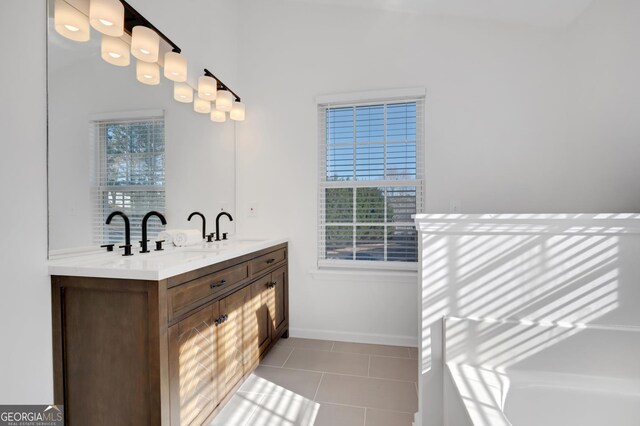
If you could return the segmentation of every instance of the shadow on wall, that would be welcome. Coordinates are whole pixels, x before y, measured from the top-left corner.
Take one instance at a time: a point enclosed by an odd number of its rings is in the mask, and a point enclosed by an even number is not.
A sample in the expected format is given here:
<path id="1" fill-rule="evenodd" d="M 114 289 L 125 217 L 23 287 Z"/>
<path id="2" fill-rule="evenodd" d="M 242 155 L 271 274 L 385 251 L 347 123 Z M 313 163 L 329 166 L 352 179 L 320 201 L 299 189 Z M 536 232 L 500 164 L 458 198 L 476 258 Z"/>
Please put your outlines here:
<path id="1" fill-rule="evenodd" d="M 432 339 L 442 340 L 441 319 L 443 315 L 490 320 L 482 327 L 470 328 L 465 321 L 447 327 L 447 347 L 449 354 L 460 354 L 455 349 L 463 347 L 469 362 L 480 365 L 511 366 L 579 332 L 582 324 L 591 323 L 620 307 L 620 267 L 619 263 L 621 239 L 627 238 L 619 226 L 607 226 L 594 222 L 585 223 L 584 215 L 571 215 L 578 221 L 563 219 L 525 220 L 518 224 L 520 218 L 536 219 L 533 215 L 527 216 L 499 216 L 518 220 L 468 222 L 461 226 L 453 221 L 432 226 L 422 234 L 422 257 L 423 271 L 422 294 L 422 372 L 426 373 L 441 355 L 441 341 L 432 343 Z M 517 320 L 528 327 L 491 326 L 491 320 Z M 542 331 L 536 324 L 566 325 L 553 334 Z M 470 339 L 478 343 L 472 349 L 464 343 Z M 458 219 L 465 220 L 465 216 L 459 215 Z"/>

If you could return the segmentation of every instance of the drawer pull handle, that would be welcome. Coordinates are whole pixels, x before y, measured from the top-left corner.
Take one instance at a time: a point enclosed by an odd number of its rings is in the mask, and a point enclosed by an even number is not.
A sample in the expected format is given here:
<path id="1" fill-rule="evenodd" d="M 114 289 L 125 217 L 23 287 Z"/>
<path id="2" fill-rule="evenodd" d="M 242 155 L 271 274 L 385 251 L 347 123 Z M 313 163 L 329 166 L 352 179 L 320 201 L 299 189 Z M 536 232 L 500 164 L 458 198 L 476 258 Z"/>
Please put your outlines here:
<path id="1" fill-rule="evenodd" d="M 271 264 L 275 262 L 275 260 L 276 259 L 272 258 L 267 260 L 266 261 L 267 264 Z"/>
<path id="2" fill-rule="evenodd" d="M 268 288 L 273 288 L 275 287 L 277 283 L 272 281 L 272 282 L 267 283 L 266 286 Z"/>
<path id="3" fill-rule="evenodd" d="M 224 279 L 216 283 L 212 283 L 210 284 L 210 288 L 215 288 L 223 286 L 225 283 L 226 285 L 226 280 Z"/>

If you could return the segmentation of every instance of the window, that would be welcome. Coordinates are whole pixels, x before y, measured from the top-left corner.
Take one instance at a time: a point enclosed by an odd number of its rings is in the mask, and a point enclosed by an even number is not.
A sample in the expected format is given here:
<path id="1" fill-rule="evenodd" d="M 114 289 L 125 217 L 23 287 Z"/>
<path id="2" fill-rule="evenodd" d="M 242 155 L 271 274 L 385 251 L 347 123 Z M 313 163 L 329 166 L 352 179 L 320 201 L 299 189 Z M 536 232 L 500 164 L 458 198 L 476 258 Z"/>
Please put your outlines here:
<path id="1" fill-rule="evenodd" d="M 373 262 L 385 268 L 413 268 L 418 260 L 417 233 L 411 216 L 423 210 L 423 98 L 409 99 L 405 98 L 380 102 L 328 104 L 319 103 L 320 153 L 319 201 L 319 266 L 352 266 L 359 265 L 374 266 Z"/>
<path id="2" fill-rule="evenodd" d="M 122 211 L 129 217 L 131 224 L 131 236 L 132 244 L 141 238 L 141 222 L 144 215 L 151 210 L 165 212 L 165 170 L 164 119 L 161 111 L 151 115 L 140 114 L 127 118 L 105 118 L 92 121 L 96 164 L 94 194 L 94 226 L 96 243 L 118 243 L 124 241 L 124 227 L 115 225 L 122 223 L 120 218 L 115 219 L 112 225 L 106 226 L 105 221 L 110 213 L 117 210 Z M 149 221 L 149 235 L 152 237 L 163 229 L 158 221 Z"/>

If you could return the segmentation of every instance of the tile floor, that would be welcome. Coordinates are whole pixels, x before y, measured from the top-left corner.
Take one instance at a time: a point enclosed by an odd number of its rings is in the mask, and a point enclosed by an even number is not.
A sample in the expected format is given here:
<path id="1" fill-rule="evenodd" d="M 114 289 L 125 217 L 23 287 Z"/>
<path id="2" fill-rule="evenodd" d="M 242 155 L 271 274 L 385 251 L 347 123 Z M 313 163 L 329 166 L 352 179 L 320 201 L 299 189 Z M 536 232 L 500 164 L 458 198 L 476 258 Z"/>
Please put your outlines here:
<path id="1" fill-rule="evenodd" d="M 280 339 L 256 370 L 245 382 L 211 424 L 211 426 L 259 425 L 270 426 L 412 426 L 413 414 L 417 409 L 417 385 L 418 371 L 417 350 L 413 348 L 326 341 L 296 338 Z"/>

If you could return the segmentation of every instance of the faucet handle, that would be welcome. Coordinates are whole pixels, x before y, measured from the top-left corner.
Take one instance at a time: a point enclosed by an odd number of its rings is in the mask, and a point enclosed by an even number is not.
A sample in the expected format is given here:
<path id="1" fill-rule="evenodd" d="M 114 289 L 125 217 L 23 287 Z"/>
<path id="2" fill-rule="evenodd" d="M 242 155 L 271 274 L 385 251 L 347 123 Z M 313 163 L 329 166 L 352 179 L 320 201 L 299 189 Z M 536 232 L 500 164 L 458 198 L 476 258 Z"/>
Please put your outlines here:
<path id="1" fill-rule="evenodd" d="M 225 232 L 224 234 L 223 232 L 223 238 L 221 239 L 226 240 L 227 240 L 227 235 L 229 234 Z"/>
<path id="2" fill-rule="evenodd" d="M 215 236 L 215 232 L 213 232 L 211 233 L 206 235 L 207 239 L 207 242 L 213 242 L 213 237 Z"/>
<path id="3" fill-rule="evenodd" d="M 155 241 L 156 246 L 155 251 L 162 251 L 164 250 L 162 246 L 162 244 L 166 241 L 164 240 L 159 240 Z"/>
<path id="4" fill-rule="evenodd" d="M 124 248 L 124 252 L 123 256 L 132 256 L 132 245 L 130 244 L 126 244 L 118 247 L 120 248 Z"/>
<path id="5" fill-rule="evenodd" d="M 108 249 L 107 250 L 107 252 L 113 252 L 114 244 L 106 244 L 99 247 L 104 248 Z"/>
<path id="6" fill-rule="evenodd" d="M 148 238 L 147 240 L 143 240 L 139 241 L 141 248 L 140 253 L 149 253 L 149 251 L 147 247 L 147 243 L 149 242 Z"/>

